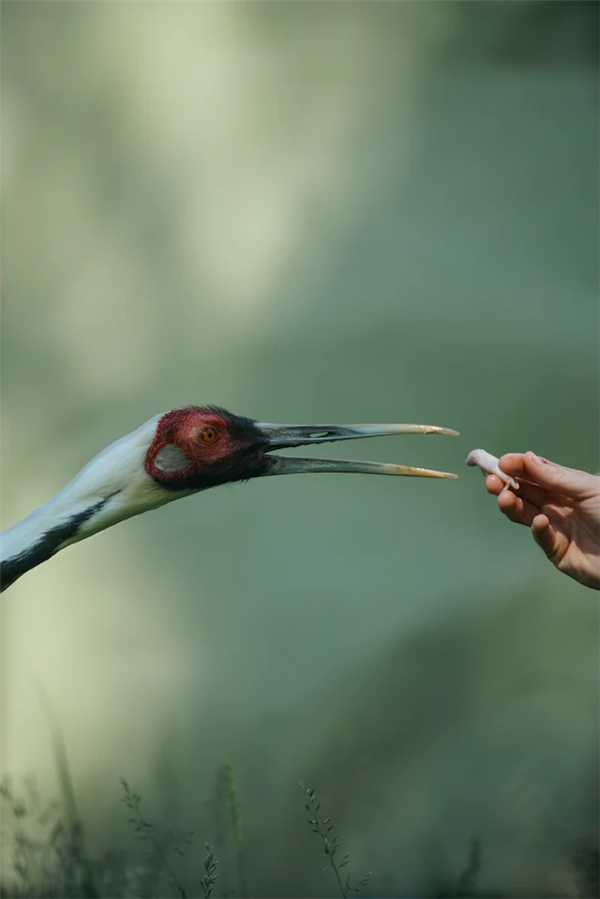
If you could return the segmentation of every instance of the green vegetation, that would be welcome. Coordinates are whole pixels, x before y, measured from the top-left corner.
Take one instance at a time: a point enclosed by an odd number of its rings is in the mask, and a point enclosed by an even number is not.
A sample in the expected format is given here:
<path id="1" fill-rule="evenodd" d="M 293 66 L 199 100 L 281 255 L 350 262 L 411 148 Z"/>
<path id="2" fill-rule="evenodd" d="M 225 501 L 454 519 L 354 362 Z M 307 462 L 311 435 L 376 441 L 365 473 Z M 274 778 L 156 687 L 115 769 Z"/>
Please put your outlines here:
<path id="1" fill-rule="evenodd" d="M 305 788 L 303 784 L 300 784 L 305 799 L 304 808 L 309 814 L 308 822 L 312 831 L 319 836 L 323 844 L 323 854 L 334 874 L 341 895 L 344 899 L 353 893 L 359 893 L 367 884 L 373 872 L 369 872 L 356 886 L 352 882 L 350 874 L 342 874 L 342 869 L 349 865 L 350 859 L 347 851 L 340 860 L 341 843 L 337 832 L 332 835 L 333 827 L 330 817 L 319 819 L 321 804 L 316 798 L 314 788 Z"/>
<path id="2" fill-rule="evenodd" d="M 142 800 L 125 779 L 121 778 L 122 800 L 129 812 L 128 820 L 137 839 L 145 849 L 143 861 L 132 851 L 109 852 L 97 857 L 87 857 L 83 851 L 83 830 L 80 822 L 70 823 L 64 803 L 43 801 L 33 781 L 28 778 L 18 790 L 8 777 L 0 785 L 3 830 L 3 862 L 0 896 L 9 899 L 83 899 L 101 896 L 123 899 L 138 899 L 142 897 L 173 896 L 183 899 L 230 899 L 249 896 L 240 812 L 232 766 L 225 763 L 216 778 L 228 787 L 222 794 L 228 803 L 230 833 L 235 843 L 237 859 L 234 886 L 221 875 L 221 865 L 213 846 L 206 841 L 200 851 L 196 845 L 193 831 L 181 832 L 170 828 L 167 834 L 142 811 Z M 349 852 L 343 853 L 340 840 L 329 818 L 320 818 L 321 806 L 314 789 L 301 786 L 310 829 L 321 839 L 325 869 L 333 873 L 336 891 L 341 897 L 364 894 L 372 873 L 355 883 L 346 871 L 350 864 Z M 432 870 L 432 897 L 482 897 L 489 895 L 478 890 L 477 881 L 483 865 L 481 843 L 473 839 L 463 871 L 450 881 L 437 881 Z M 598 896 L 598 851 L 589 849 L 576 852 L 570 862 L 570 897 Z M 322 895 L 332 895 L 330 884 L 324 881 Z M 187 856 L 189 863 L 184 871 L 181 865 Z"/>

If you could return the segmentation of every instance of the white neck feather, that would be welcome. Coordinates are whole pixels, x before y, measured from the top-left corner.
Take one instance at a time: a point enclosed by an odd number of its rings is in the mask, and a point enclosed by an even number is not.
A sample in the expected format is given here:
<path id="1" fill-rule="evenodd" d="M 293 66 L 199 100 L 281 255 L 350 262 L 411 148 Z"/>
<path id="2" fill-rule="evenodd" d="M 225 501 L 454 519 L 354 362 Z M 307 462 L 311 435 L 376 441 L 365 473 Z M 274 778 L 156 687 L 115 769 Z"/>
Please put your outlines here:
<path id="1" fill-rule="evenodd" d="M 79 516 L 84 518 L 89 510 L 89 517 L 81 523 L 74 535 L 60 542 L 54 552 L 127 518 L 167 503 L 186 494 L 165 490 L 147 474 L 144 466 L 145 456 L 154 438 L 159 415 L 150 420 L 136 430 L 110 445 L 93 459 L 53 498 L 2 534 L 0 546 L 0 560 L 4 562 L 27 554 L 44 540 L 50 531 L 67 526 Z"/>

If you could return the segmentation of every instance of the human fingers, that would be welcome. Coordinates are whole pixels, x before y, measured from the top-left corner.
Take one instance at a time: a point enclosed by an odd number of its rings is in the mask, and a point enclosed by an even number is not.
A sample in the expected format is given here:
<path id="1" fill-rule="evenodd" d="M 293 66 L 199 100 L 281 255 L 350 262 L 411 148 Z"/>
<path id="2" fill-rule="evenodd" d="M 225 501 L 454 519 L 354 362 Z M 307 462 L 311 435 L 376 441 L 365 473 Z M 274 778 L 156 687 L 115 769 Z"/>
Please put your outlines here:
<path id="1" fill-rule="evenodd" d="M 532 506 L 536 506 L 538 510 L 551 502 L 553 498 L 546 490 L 526 481 L 519 480 L 519 487 L 518 496 L 522 499 L 528 501 Z M 493 495 L 500 495 L 504 490 L 506 493 L 506 484 L 496 475 L 488 475 L 486 479 L 486 488 L 489 493 Z"/>
<path id="2" fill-rule="evenodd" d="M 582 500 L 600 494 L 600 477 L 579 470 L 566 467 L 537 456 L 530 451 L 524 454 L 516 453 L 505 454 L 499 461 L 500 467 L 508 474 L 531 481 L 547 490 L 569 496 L 575 499 Z"/>
<path id="3" fill-rule="evenodd" d="M 505 483 L 496 475 L 487 475 L 485 483 L 486 488 L 489 493 L 493 495 L 499 495 L 505 487 Z"/>
<path id="4" fill-rule="evenodd" d="M 500 493 L 498 497 L 498 505 L 501 511 L 512 521 L 530 527 L 534 519 L 539 513 L 539 508 L 530 503 L 526 500 L 511 491 L 507 490 Z"/>
<path id="5" fill-rule="evenodd" d="M 556 553 L 557 540 L 557 536 L 548 518 L 545 514 L 538 514 L 533 519 L 531 526 L 532 534 L 535 541 L 542 549 L 549 559 L 553 560 Z"/>
<path id="6" fill-rule="evenodd" d="M 518 478 L 519 490 L 518 495 L 525 500 L 541 509 L 544 506 L 556 501 L 557 494 L 529 481 Z"/>

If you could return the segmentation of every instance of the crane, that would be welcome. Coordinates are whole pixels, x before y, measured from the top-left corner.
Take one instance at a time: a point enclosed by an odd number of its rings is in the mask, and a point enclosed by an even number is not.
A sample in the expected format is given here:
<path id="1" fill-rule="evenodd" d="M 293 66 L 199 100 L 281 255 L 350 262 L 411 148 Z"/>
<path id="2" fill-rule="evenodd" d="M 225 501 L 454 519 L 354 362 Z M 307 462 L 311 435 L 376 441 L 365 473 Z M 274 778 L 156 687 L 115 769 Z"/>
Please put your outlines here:
<path id="1" fill-rule="evenodd" d="M 410 424 L 292 425 L 266 423 L 235 415 L 217 406 L 187 406 L 155 416 L 137 429 L 108 446 L 87 464 L 58 494 L 0 535 L 0 591 L 4 590 L 26 572 L 65 548 L 123 520 L 173 501 L 221 484 L 265 476 L 299 473 L 340 472 L 443 478 L 455 478 L 451 473 L 386 463 L 289 457 L 270 454 L 273 450 L 332 441 L 401 434 L 434 434 L 457 435 L 456 431 L 440 427 Z"/>

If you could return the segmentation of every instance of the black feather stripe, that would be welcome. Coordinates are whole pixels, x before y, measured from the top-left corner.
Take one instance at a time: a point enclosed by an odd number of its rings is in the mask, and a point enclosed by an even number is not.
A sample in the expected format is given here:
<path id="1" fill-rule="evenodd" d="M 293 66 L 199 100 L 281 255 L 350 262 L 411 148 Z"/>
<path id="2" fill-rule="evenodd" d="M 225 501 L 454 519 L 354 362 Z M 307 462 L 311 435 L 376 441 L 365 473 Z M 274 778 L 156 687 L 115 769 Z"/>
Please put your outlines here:
<path id="1" fill-rule="evenodd" d="M 21 575 L 45 561 L 55 554 L 62 544 L 76 535 L 80 527 L 96 513 L 101 510 L 110 499 L 117 494 L 112 494 L 74 516 L 66 522 L 49 530 L 34 544 L 21 553 L 0 563 L 0 593 L 12 585 Z"/>

